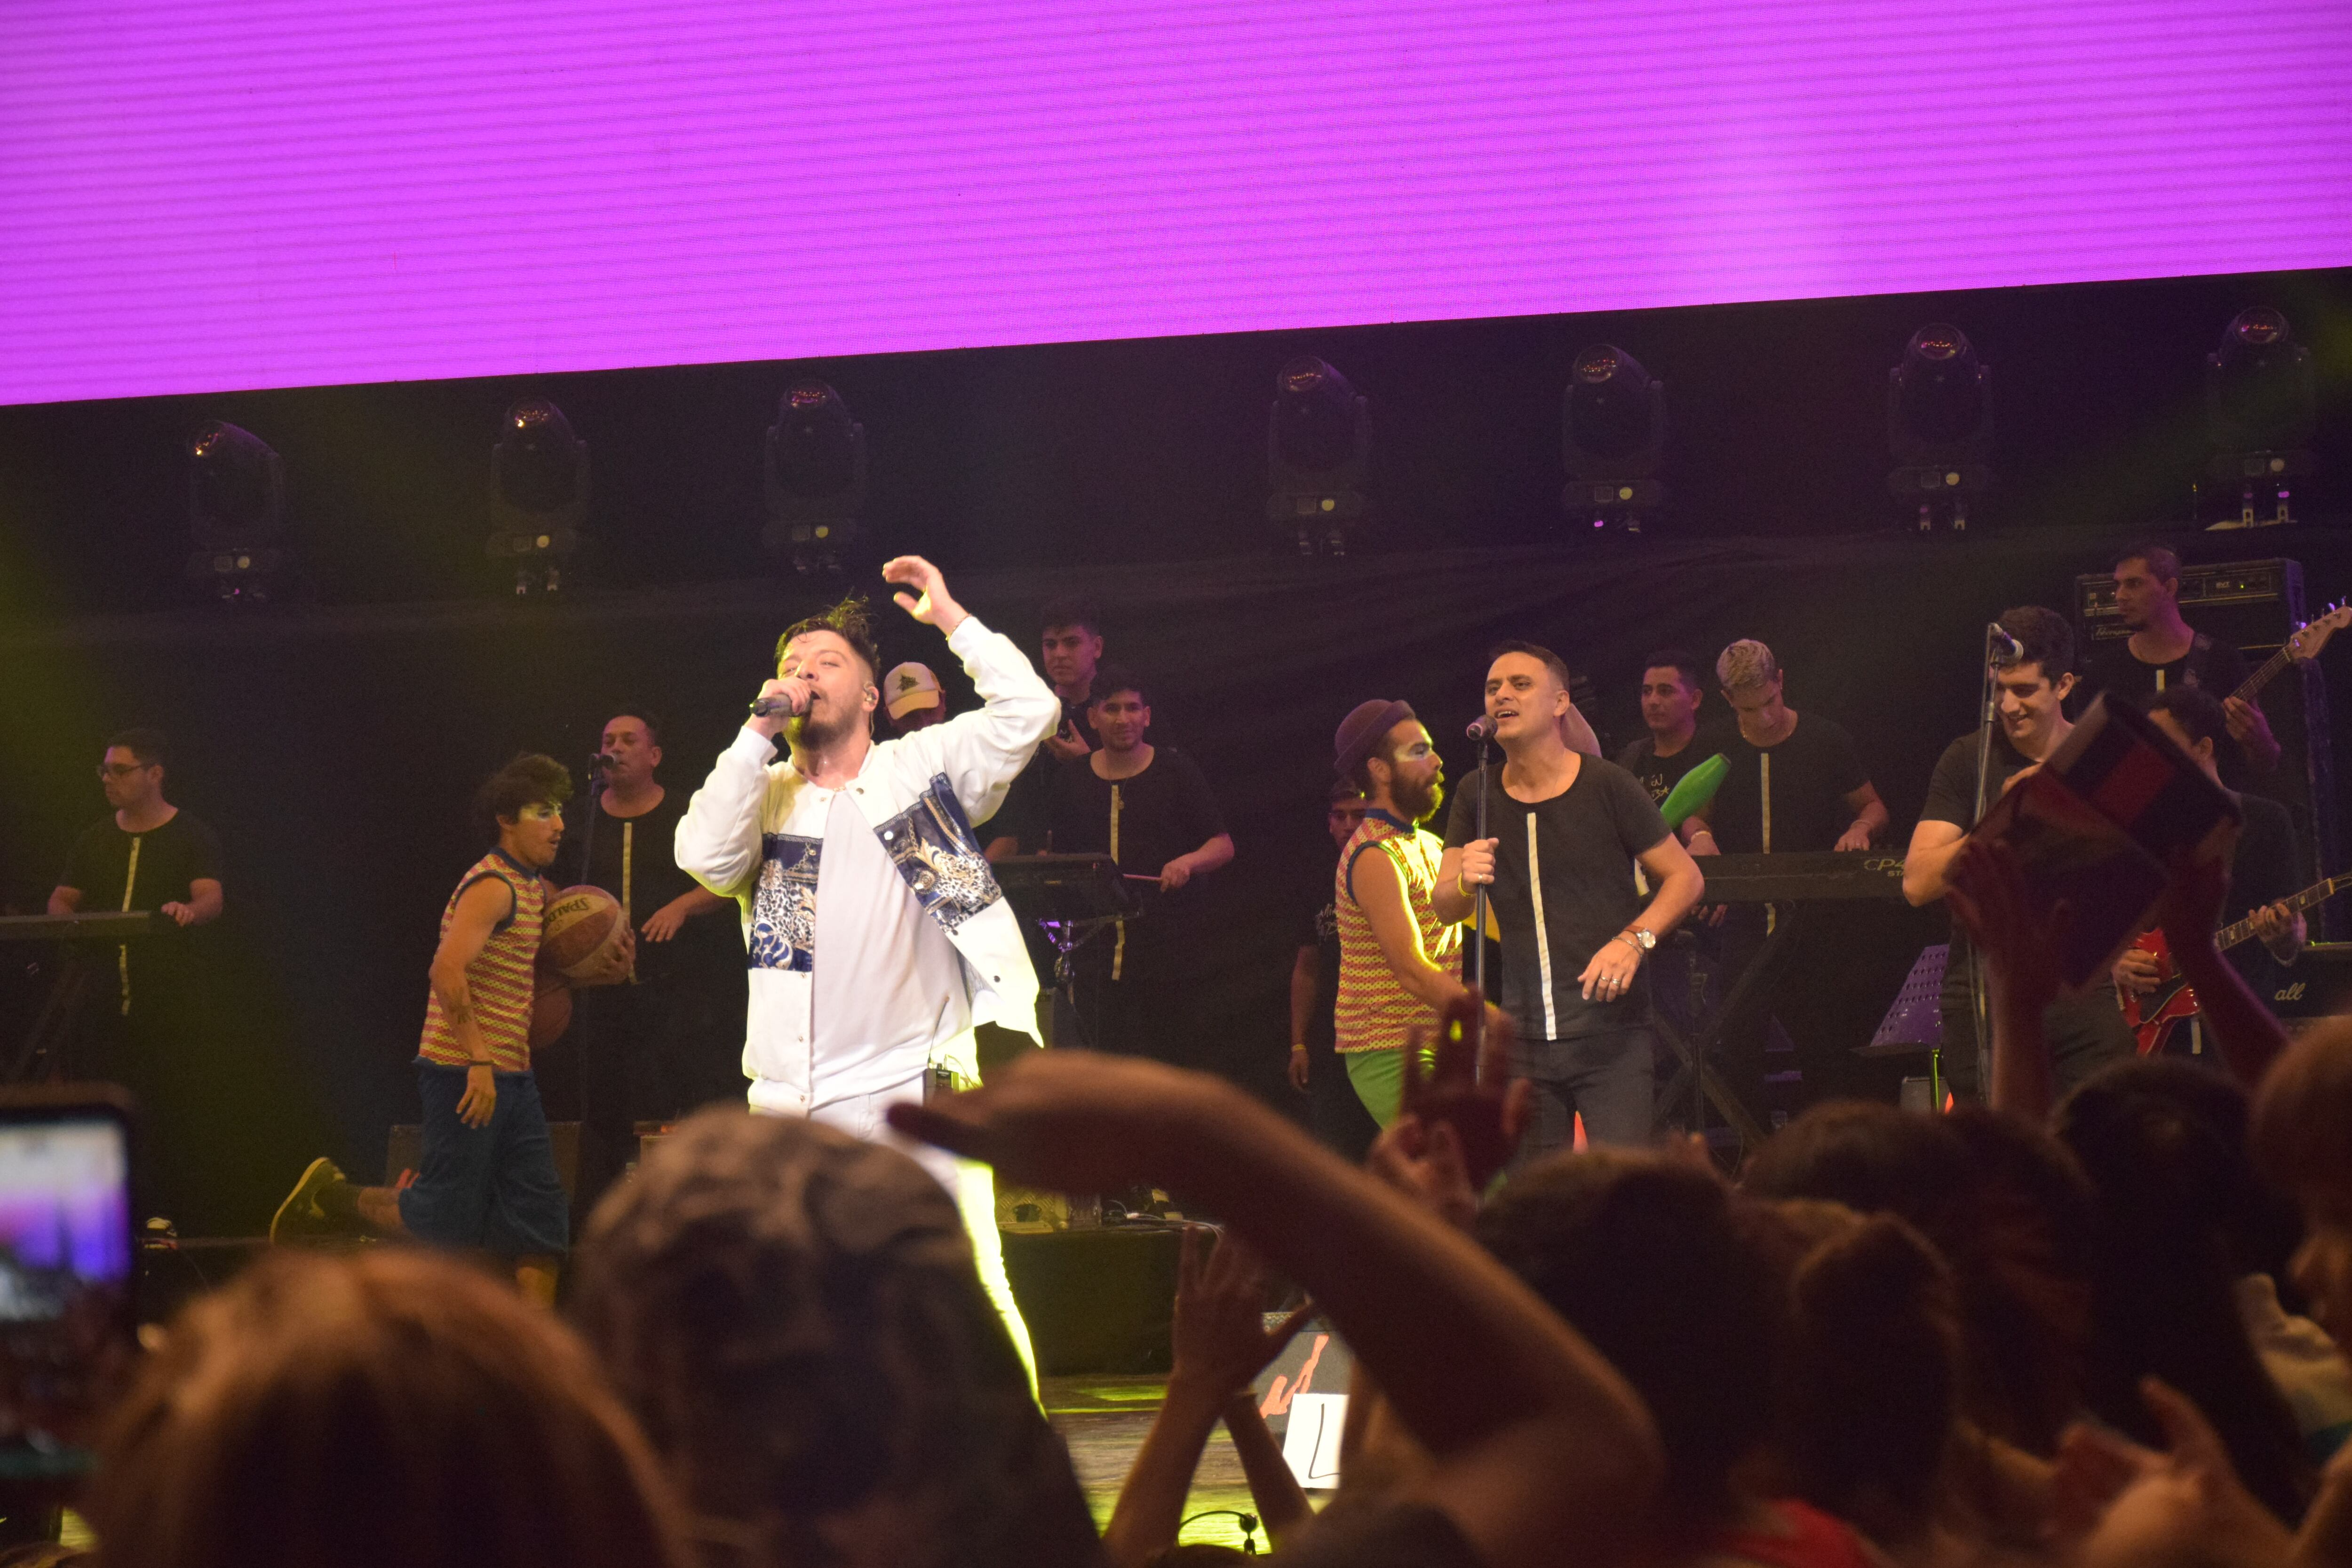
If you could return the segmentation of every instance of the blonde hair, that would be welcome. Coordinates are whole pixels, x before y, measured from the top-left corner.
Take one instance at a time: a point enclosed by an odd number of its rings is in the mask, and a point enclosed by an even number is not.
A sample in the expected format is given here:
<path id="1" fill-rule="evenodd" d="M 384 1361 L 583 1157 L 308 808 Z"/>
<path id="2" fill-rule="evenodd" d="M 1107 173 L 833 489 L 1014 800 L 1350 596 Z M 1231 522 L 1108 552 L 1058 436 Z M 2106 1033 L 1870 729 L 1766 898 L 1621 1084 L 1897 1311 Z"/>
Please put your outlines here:
<path id="1" fill-rule="evenodd" d="M 683 1525 L 647 1445 L 574 1334 L 497 1280 L 443 1256 L 385 1248 L 345 1258 L 278 1253 L 183 1312 L 101 1436 L 88 1510 L 110 1568 L 402 1568 L 426 1562 L 446 1568 L 688 1568 Z"/>
<path id="2" fill-rule="evenodd" d="M 1756 639 L 1739 639 L 1726 647 L 1717 661 L 1716 671 L 1719 686 L 1726 691 L 1743 692 L 1771 684 L 1780 676 L 1780 668 L 1770 648 Z"/>

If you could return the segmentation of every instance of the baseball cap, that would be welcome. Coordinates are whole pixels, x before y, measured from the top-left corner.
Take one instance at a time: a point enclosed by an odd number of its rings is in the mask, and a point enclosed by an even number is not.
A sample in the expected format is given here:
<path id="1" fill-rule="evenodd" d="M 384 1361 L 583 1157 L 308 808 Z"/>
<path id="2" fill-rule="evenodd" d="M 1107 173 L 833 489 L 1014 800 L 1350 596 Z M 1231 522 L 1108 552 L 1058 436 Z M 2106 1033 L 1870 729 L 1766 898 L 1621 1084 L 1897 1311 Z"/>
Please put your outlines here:
<path id="1" fill-rule="evenodd" d="M 926 665 L 915 662 L 905 662 L 892 668 L 883 678 L 882 686 L 888 714 L 893 719 L 901 718 L 913 710 L 943 704 L 939 679 Z"/>

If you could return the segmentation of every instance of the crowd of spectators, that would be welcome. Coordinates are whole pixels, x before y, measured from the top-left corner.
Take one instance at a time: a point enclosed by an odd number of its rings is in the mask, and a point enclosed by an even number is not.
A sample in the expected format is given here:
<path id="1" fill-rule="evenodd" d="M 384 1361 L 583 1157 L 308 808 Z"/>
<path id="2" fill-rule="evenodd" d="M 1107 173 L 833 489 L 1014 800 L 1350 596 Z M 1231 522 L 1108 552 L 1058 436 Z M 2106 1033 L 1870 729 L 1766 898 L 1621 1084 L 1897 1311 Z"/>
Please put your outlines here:
<path id="1" fill-rule="evenodd" d="M 2214 863 L 2178 863 L 2159 920 L 2206 997 L 2217 1062 L 2127 1061 L 2053 1100 L 2044 1017 L 2054 944 L 2004 855 L 1972 844 L 1949 877 L 1989 972 L 1995 1034 L 1990 1103 L 1931 1116 L 1859 1100 L 1815 1106 L 1726 1176 L 1700 1147 L 1563 1152 L 1499 1179 L 1528 1110 L 1496 1026 L 1470 1004 L 1449 1009 L 1426 1072 L 1409 1056 L 1402 1110 L 1358 1167 L 1225 1082 L 1140 1058 L 1035 1052 L 971 1090 L 893 1110 L 894 1126 L 1034 1186 L 1097 1193 L 1151 1183 L 1222 1227 L 1184 1240 L 1168 1394 L 1102 1532 L 982 1285 L 954 1204 L 908 1155 L 800 1119 L 706 1110 L 652 1152 L 585 1226 L 567 1312 L 551 1315 L 463 1262 L 403 1248 L 276 1256 L 179 1315 L 108 1419 L 85 1505 L 104 1563 L 250 1568 L 499 1563 L 963 1568 L 1213 1562 L 1239 1553 L 1176 1542 L 1192 1468 L 1219 1421 L 1230 1431 L 1280 1560 L 1301 1564 L 1756 1563 L 1776 1568 L 2050 1564 L 2056 1568 L 2294 1568 L 2352 1561 L 2352 1373 L 2336 1349 L 2352 1332 L 2352 1021 L 2326 1021 L 2293 1041 L 2210 953 L 2226 874 Z M 1339 1490 L 1318 1511 L 1290 1479 L 1249 1390 L 1310 1311 L 1356 1356 Z M 1285 1321 L 1263 1310 L 1287 1284 L 1309 1301 Z"/>

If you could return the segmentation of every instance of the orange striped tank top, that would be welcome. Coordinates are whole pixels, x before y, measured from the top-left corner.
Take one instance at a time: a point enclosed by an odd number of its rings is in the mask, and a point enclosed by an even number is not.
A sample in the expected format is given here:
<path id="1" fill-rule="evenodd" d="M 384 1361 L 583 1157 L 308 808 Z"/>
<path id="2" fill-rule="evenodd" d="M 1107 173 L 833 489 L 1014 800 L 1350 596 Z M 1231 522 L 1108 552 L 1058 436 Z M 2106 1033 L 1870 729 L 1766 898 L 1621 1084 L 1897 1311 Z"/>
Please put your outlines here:
<path id="1" fill-rule="evenodd" d="M 1397 819 L 1376 812 L 1368 815 L 1342 851 L 1335 878 L 1335 906 L 1341 960 L 1336 1014 L 1336 1050 L 1344 1053 L 1397 1048 L 1415 1027 L 1434 1028 L 1436 1011 L 1409 992 L 1392 973 L 1351 889 L 1351 874 L 1360 856 L 1385 855 L 1396 871 L 1419 932 L 1423 952 L 1439 970 L 1459 975 L 1465 928 L 1439 921 L 1432 902 L 1443 853 L 1443 842 L 1434 835 L 1405 826 Z"/>
<path id="2" fill-rule="evenodd" d="M 446 904 L 439 930 L 446 936 L 460 897 L 478 881 L 489 877 L 505 882 L 514 897 L 512 912 L 467 966 L 467 975 L 476 1021 L 498 1072 L 526 1071 L 530 1066 L 529 1034 L 534 992 L 534 968 L 541 936 L 541 916 L 547 890 L 546 881 L 494 849 L 467 870 Z M 445 1016 L 439 997 L 428 989 L 427 1010 L 419 1054 L 421 1059 L 441 1065 L 466 1066 L 470 1058 Z"/>

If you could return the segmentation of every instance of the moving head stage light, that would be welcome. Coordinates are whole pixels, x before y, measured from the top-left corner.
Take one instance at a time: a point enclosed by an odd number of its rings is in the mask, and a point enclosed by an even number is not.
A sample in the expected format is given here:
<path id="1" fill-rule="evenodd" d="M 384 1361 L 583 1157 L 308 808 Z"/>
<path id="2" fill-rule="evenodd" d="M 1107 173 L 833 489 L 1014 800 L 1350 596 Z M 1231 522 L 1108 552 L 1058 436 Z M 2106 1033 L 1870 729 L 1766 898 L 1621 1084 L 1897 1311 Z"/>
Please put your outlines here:
<path id="1" fill-rule="evenodd" d="M 1954 532 L 1967 530 L 1969 499 L 1990 490 L 1995 478 L 1988 466 L 1992 433 L 1989 367 L 1982 363 L 1959 328 L 1934 322 L 1917 329 L 1908 342 L 1902 363 L 1889 373 L 1887 402 L 1890 450 L 1897 466 L 1888 478 L 1889 491 L 1899 500 L 1915 503 L 1917 531 L 1930 532 L 1940 514 Z"/>
<path id="2" fill-rule="evenodd" d="M 767 431 L 765 451 L 765 494 L 769 521 L 762 536 L 765 547 L 802 574 L 841 572 L 843 552 L 859 539 L 859 517 L 866 498 L 867 452 L 864 427 L 853 419 L 838 392 L 824 381 L 804 379 L 794 382 L 781 397 L 778 422 Z"/>
<path id="3" fill-rule="evenodd" d="M 2317 424 L 2314 364 L 2308 349 L 2294 342 L 2287 319 L 2276 310 L 2258 306 L 2240 312 L 2225 328 L 2220 349 L 2206 357 L 2207 429 L 2214 450 L 2207 475 L 2217 486 L 2238 486 L 2238 527 L 2256 527 L 2256 487 L 2273 492 L 2275 510 L 2263 523 L 2284 524 L 2291 520 L 2291 480 L 2316 470 L 2318 459 L 2309 448 Z"/>
<path id="4" fill-rule="evenodd" d="M 541 398 L 514 404 L 505 417 L 502 437 L 493 450 L 493 522 L 486 552 L 493 560 L 514 562 L 513 593 L 518 597 L 561 593 L 563 566 L 580 545 L 590 487 L 589 450 L 554 404 Z"/>
<path id="5" fill-rule="evenodd" d="M 188 441 L 190 527 L 195 548 L 187 563 L 187 575 L 195 582 L 211 581 L 220 600 L 234 605 L 265 605 L 272 595 L 274 582 L 289 560 L 281 543 L 285 526 L 285 484 L 282 460 L 272 448 L 245 429 L 215 420 L 200 427 Z"/>
<path id="6" fill-rule="evenodd" d="M 1276 395 L 1269 410 L 1269 521 L 1293 531 L 1299 554 L 1345 554 L 1347 525 L 1362 520 L 1368 510 L 1366 489 L 1370 462 L 1369 404 L 1337 370 L 1317 357 L 1301 356 L 1285 363 L 1276 379 Z"/>
<path id="7" fill-rule="evenodd" d="M 1645 519 L 1660 512 L 1666 501 L 1665 487 L 1654 478 L 1662 465 L 1666 426 L 1664 382 L 1652 377 L 1632 355 L 1613 344 L 1586 346 L 1574 360 L 1562 407 L 1563 463 L 1570 479 L 1562 493 L 1562 509 L 1573 518 L 1590 519 L 1592 529 L 1603 529 L 1615 521 L 1632 533 L 1641 533 Z"/>

